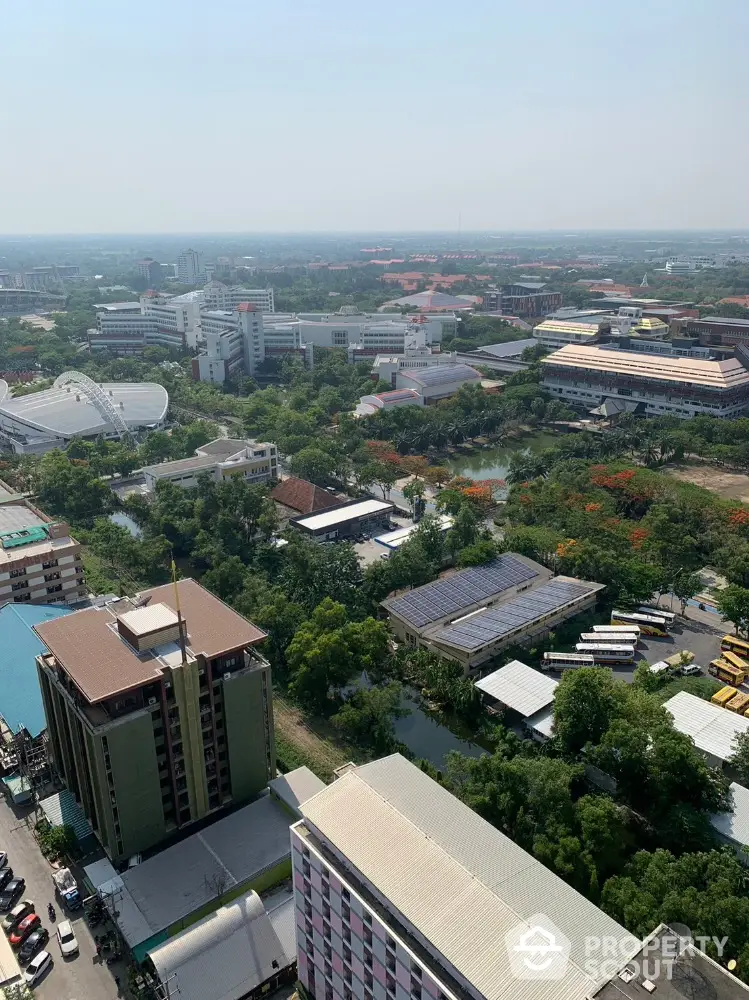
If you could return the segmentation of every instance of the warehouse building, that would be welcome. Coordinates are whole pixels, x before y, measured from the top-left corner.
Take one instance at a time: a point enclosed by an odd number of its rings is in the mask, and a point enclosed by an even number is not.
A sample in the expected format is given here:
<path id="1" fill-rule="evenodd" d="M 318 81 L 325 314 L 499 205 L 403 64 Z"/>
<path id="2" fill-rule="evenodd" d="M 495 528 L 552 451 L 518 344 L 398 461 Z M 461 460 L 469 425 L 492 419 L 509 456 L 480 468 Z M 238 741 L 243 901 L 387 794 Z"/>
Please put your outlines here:
<path id="1" fill-rule="evenodd" d="M 466 673 L 485 664 L 509 645 L 528 642 L 541 637 L 558 624 L 593 606 L 604 585 L 561 576 L 552 579 L 548 569 L 520 555 L 505 553 L 486 565 L 466 569 L 382 602 L 397 638 L 409 644 L 421 646 L 460 663 Z"/>
<path id="2" fill-rule="evenodd" d="M 663 704 L 672 716 L 674 727 L 680 732 L 690 737 L 712 767 L 721 768 L 732 755 L 734 741 L 737 735 L 745 733 L 749 730 L 749 719 L 686 692 L 680 692 Z"/>
<path id="3" fill-rule="evenodd" d="M 749 371 L 736 359 L 718 361 L 684 357 L 666 356 L 606 347 L 569 345 L 542 359 L 544 388 L 554 397 L 589 411 L 616 402 L 619 408 L 649 416 L 676 416 L 682 418 L 705 415 L 732 419 L 742 414 L 749 405 Z"/>
<path id="4" fill-rule="evenodd" d="M 394 503 L 373 499 L 354 500 L 314 514 L 290 519 L 289 524 L 311 539 L 320 542 L 341 540 L 364 533 L 369 534 L 388 525 L 390 516 L 394 509 Z"/>
<path id="5" fill-rule="evenodd" d="M 710 818 L 711 825 L 719 841 L 733 849 L 742 864 L 749 865 L 749 789 L 733 781 L 730 786 L 731 802 L 730 811 L 713 814 Z"/>
<path id="6" fill-rule="evenodd" d="M 412 389 L 421 396 L 425 405 L 453 395 L 465 384 L 480 384 L 482 376 L 476 369 L 464 364 L 439 364 L 417 369 L 402 369 L 397 372 L 395 378 L 396 389 Z"/>
<path id="7" fill-rule="evenodd" d="M 520 717 L 525 728 L 532 737 L 542 743 L 552 735 L 553 719 L 553 703 L 559 682 L 517 660 L 512 661 L 474 683 L 481 694 L 482 700 L 490 714 L 506 709 Z"/>
<path id="8" fill-rule="evenodd" d="M 254 1000 L 295 979 L 296 969 L 295 910 L 292 889 L 282 889 L 263 900 L 252 890 L 233 900 L 172 938 L 148 951 L 148 958 L 161 984 L 161 996 L 169 997 L 170 984 L 178 983 L 179 1000 Z"/>

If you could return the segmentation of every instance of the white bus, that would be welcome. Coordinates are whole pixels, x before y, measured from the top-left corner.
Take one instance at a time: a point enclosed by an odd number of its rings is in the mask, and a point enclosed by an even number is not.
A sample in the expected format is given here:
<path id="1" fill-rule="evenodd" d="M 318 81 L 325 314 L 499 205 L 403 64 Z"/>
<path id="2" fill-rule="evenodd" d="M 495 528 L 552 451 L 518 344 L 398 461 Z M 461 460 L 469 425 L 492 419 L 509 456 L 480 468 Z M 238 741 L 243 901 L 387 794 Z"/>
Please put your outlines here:
<path id="1" fill-rule="evenodd" d="M 619 644 L 630 645 L 637 647 L 639 640 L 639 634 L 634 632 L 624 631 L 612 631 L 608 632 L 589 632 L 581 633 L 579 639 L 581 643 L 604 644 Z"/>
<path id="2" fill-rule="evenodd" d="M 552 670 L 561 670 L 579 667 L 595 667 L 595 661 L 592 655 L 586 654 L 553 652 L 544 653 L 541 665 L 541 669 L 545 671 Z"/>
<path id="3" fill-rule="evenodd" d="M 673 625 L 676 619 L 676 614 L 665 610 L 659 607 L 649 606 L 639 606 L 636 611 L 646 614 L 664 618 L 669 627 Z"/>
<path id="4" fill-rule="evenodd" d="M 635 654 L 635 649 L 633 645 L 608 643 L 578 643 L 575 648 L 577 653 L 592 655 L 596 663 L 620 663 L 629 664 L 634 662 Z"/>
<path id="5" fill-rule="evenodd" d="M 628 612 L 613 610 L 611 613 L 611 624 L 616 625 L 637 625 L 642 633 L 647 635 L 668 636 L 668 625 L 665 618 L 661 616 L 648 615 L 638 612 Z"/>
<path id="6" fill-rule="evenodd" d="M 635 634 L 639 639 L 641 630 L 636 624 L 626 625 L 609 625 L 595 625 L 591 626 L 591 632 L 597 633 L 614 634 Z"/>

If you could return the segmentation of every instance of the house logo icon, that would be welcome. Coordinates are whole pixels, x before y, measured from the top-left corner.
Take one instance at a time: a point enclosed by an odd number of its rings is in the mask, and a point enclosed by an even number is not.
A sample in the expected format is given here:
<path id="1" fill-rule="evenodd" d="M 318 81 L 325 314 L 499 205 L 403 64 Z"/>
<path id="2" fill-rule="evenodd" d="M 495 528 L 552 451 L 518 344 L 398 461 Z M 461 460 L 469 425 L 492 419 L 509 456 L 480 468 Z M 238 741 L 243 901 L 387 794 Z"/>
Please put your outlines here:
<path id="1" fill-rule="evenodd" d="M 527 980 L 542 980 L 553 981 L 563 979 L 569 960 L 570 942 L 545 914 L 535 914 L 526 922 L 516 925 L 504 938 L 512 971 L 516 978 Z"/>

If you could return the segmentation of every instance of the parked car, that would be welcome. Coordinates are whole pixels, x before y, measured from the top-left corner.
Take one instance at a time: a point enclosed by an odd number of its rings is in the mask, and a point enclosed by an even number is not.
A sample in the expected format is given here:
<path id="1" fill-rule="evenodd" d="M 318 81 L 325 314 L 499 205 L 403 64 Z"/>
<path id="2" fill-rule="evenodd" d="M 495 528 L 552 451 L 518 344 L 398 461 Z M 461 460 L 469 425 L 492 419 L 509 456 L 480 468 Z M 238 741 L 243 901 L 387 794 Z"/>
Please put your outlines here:
<path id="1" fill-rule="evenodd" d="M 40 927 L 28 936 L 22 945 L 19 951 L 19 961 L 22 963 L 27 963 L 33 958 L 34 954 L 48 942 L 49 938 L 49 932 L 45 927 Z"/>
<path id="2" fill-rule="evenodd" d="M 6 851 L 0 851 L 0 869 L 1 869 L 7 866 L 8 856 Z"/>
<path id="3" fill-rule="evenodd" d="M 52 956 L 46 951 L 42 951 L 32 960 L 25 970 L 24 977 L 25 982 L 28 987 L 34 987 L 52 964 Z"/>
<path id="4" fill-rule="evenodd" d="M 702 668 L 697 664 L 692 663 L 684 666 L 680 668 L 680 674 L 685 677 L 692 676 L 700 675 L 702 672 Z"/>
<path id="5" fill-rule="evenodd" d="M 10 934 L 9 939 L 12 946 L 18 948 L 32 932 L 41 927 L 41 919 L 39 915 L 35 913 L 26 916 Z"/>
<path id="6" fill-rule="evenodd" d="M 22 878 L 13 878 L 5 887 L 0 894 L 0 911 L 5 912 L 9 911 L 15 904 L 26 888 L 25 880 Z"/>
<path id="7" fill-rule="evenodd" d="M 33 901 L 29 900 L 25 900 L 15 905 L 2 921 L 2 927 L 6 934 L 11 932 L 24 917 L 35 912 L 35 907 Z"/>
<path id="8" fill-rule="evenodd" d="M 61 954 L 65 957 L 69 957 L 78 953 L 79 946 L 70 921 L 64 920 L 59 923 L 57 929 L 57 936 Z"/>
<path id="9" fill-rule="evenodd" d="M 8 883 L 12 880 L 14 876 L 13 869 L 9 867 L 5 867 L 0 870 L 0 890 L 4 889 Z"/>

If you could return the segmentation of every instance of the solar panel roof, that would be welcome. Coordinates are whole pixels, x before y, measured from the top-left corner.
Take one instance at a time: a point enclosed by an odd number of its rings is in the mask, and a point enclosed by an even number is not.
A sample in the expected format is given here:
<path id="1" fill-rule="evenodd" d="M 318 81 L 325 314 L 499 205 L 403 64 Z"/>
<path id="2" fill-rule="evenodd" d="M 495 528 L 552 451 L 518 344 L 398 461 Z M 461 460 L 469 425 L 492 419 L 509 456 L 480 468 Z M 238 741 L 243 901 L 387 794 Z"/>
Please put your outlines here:
<path id="1" fill-rule="evenodd" d="M 512 632 L 558 609 L 597 588 L 595 584 L 575 583 L 557 578 L 510 601 L 495 608 L 489 609 L 464 622 L 446 627 L 433 635 L 436 642 L 467 650 L 472 650 L 502 638 Z"/>
<path id="2" fill-rule="evenodd" d="M 420 628 L 456 613 L 481 604 L 486 599 L 538 576 L 537 571 L 513 555 L 505 554 L 483 566 L 466 569 L 450 577 L 433 582 L 399 597 L 383 602 L 387 609 L 415 627 Z"/>

